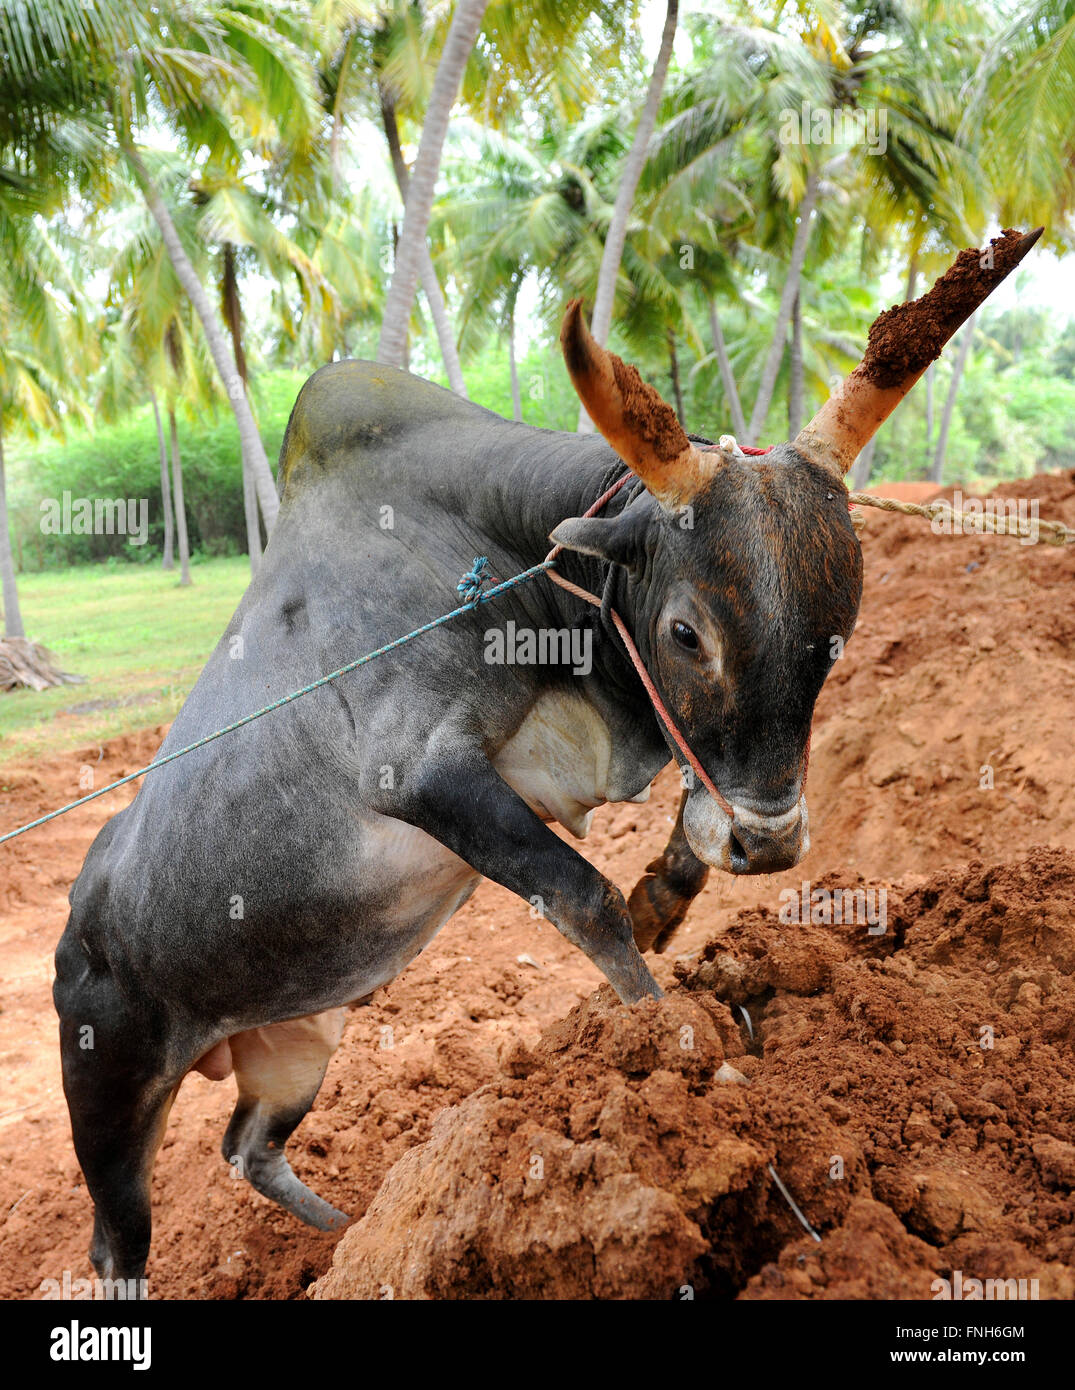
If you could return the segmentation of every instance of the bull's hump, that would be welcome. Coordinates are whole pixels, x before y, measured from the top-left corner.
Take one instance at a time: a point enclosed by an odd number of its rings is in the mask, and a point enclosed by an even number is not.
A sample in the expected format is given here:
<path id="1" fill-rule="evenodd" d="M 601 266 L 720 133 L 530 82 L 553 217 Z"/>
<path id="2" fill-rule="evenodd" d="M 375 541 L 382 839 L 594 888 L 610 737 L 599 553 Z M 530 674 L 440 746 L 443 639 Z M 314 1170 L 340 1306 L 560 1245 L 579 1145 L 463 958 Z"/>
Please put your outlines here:
<path id="1" fill-rule="evenodd" d="M 439 386 L 399 369 L 370 361 L 349 359 L 328 364 L 315 373 L 303 386 L 293 408 L 281 454 L 281 479 L 288 484 L 307 462 L 319 471 L 337 466 L 345 468 L 357 450 L 368 449 L 436 423 L 451 420 L 502 423 L 501 418 Z"/>

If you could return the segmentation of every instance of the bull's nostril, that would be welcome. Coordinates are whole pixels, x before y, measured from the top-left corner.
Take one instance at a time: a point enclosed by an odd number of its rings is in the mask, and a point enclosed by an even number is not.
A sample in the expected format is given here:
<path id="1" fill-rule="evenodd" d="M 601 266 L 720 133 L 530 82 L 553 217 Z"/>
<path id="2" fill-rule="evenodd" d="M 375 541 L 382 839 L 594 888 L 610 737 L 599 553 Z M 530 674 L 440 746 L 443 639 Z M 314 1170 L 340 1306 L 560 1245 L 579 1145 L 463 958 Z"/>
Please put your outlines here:
<path id="1" fill-rule="evenodd" d="M 749 859 L 741 843 L 733 832 L 730 837 L 730 858 L 732 871 L 736 873 L 746 873 L 749 869 Z"/>

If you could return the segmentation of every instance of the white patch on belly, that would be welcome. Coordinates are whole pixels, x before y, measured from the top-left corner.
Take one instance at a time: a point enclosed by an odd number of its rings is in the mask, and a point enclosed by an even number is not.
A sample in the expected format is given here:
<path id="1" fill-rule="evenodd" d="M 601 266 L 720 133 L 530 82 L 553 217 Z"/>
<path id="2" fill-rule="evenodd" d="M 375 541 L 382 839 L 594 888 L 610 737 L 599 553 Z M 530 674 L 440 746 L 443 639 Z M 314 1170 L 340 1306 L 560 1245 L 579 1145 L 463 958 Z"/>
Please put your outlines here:
<path id="1" fill-rule="evenodd" d="M 355 863 L 354 876 L 383 906 L 377 923 L 378 941 L 370 959 L 360 972 L 341 981 L 332 1003 L 361 998 L 396 977 L 435 936 L 443 924 L 452 916 L 480 880 L 480 875 L 460 857 L 422 830 L 395 819 L 371 813 L 363 818 L 360 860 Z"/>
<path id="2" fill-rule="evenodd" d="M 500 775 L 544 821 L 556 820 L 580 840 L 589 833 L 594 808 L 610 800 L 623 800 L 622 790 L 609 788 L 609 772 L 612 749 L 611 735 L 603 719 L 588 701 L 567 691 L 541 695 L 519 728 L 492 761 Z M 648 794 L 647 786 L 636 800 Z"/>
<path id="3" fill-rule="evenodd" d="M 373 876 L 381 890 L 389 890 L 393 896 L 393 919 L 403 922 L 420 921 L 439 912 L 479 878 L 474 869 L 452 851 L 424 831 L 393 818 L 371 815 L 363 828 L 363 856 L 367 863 L 364 873 Z"/>

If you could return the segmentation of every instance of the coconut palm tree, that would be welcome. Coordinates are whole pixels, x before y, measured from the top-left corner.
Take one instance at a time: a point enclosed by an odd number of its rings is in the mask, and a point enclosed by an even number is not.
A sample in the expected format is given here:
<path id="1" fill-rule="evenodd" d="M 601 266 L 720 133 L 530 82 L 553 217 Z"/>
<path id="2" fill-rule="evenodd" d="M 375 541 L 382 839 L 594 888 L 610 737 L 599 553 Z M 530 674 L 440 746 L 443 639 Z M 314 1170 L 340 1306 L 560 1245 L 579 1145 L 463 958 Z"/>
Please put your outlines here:
<path id="1" fill-rule="evenodd" d="M 515 314 L 520 292 L 528 278 L 535 277 L 546 300 L 545 315 L 550 329 L 562 313 L 564 275 L 583 242 L 590 242 L 591 257 L 600 253 L 586 209 L 601 202 L 586 166 L 586 131 L 549 128 L 541 138 L 527 141 L 481 127 L 464 119 L 458 121 L 454 151 L 446 163 L 447 189 L 438 202 L 431 229 L 435 240 L 445 239 L 451 246 L 451 265 L 464 290 L 458 325 L 463 355 L 476 351 L 492 331 L 507 340 L 516 413 L 521 413 L 515 358 Z"/>
<path id="2" fill-rule="evenodd" d="M 420 249 L 420 280 L 440 346 L 442 357 L 452 391 L 466 399 L 468 394 L 446 302 L 429 249 L 428 242 L 424 241 Z M 380 88 L 381 115 L 394 174 L 401 198 L 406 203 L 410 182 L 410 172 L 405 161 L 396 110 L 395 98 L 387 84 L 382 81 Z"/>
<path id="3" fill-rule="evenodd" d="M 668 0 L 660 47 L 651 75 L 646 95 L 630 147 L 625 158 L 607 231 L 596 290 L 590 331 L 599 344 L 605 345 L 611 325 L 614 295 L 631 211 L 653 132 L 671 58 L 678 17 L 678 0 Z"/>
<path id="4" fill-rule="evenodd" d="M 110 311 L 121 315 L 121 323 L 102 383 L 105 412 L 115 411 L 148 394 L 157 422 L 161 456 L 162 492 L 166 499 L 170 490 L 182 586 L 191 583 L 181 456 L 178 435 L 178 413 L 182 407 L 202 410 L 216 405 L 221 399 L 203 337 L 195 329 L 191 308 L 156 225 L 139 202 L 129 199 L 115 208 L 111 219 L 105 223 L 101 234 L 112 244 L 107 261 Z M 190 199 L 178 209 L 174 220 L 193 256 L 198 256 L 198 278 L 209 278 L 208 266 L 215 252 L 196 203 Z M 167 440 L 160 416 L 161 402 L 167 423 Z M 242 354 L 242 337 L 236 341 L 237 353 Z"/>
<path id="5" fill-rule="evenodd" d="M 18 595 L 9 524 L 4 447 L 7 429 L 16 418 L 24 431 L 62 434 L 68 417 L 85 413 L 77 365 L 92 361 L 92 348 L 80 295 L 51 237 L 35 219 L 10 215 L 10 202 L 0 205 L 0 321 L 6 328 L 0 339 L 0 594 L 3 600 L 4 637 L 22 639 L 26 636 Z"/>
<path id="6" fill-rule="evenodd" d="M 228 332 L 236 370 L 248 399 L 250 390 L 247 353 L 243 339 L 242 272 L 248 267 L 268 273 L 286 291 L 279 302 L 290 305 L 284 324 L 322 315 L 334 320 L 334 296 L 313 259 L 294 237 L 283 230 L 283 223 L 302 224 L 310 214 L 291 178 L 281 177 L 272 163 L 242 156 L 255 153 L 241 145 L 219 163 L 208 159 L 200 171 L 190 173 L 189 189 L 197 215 L 198 240 L 215 249 L 213 274 L 219 285 L 221 315 Z M 244 509 L 251 569 L 256 574 L 261 552 L 254 460 L 243 454 Z M 323 200 L 315 199 L 315 214 L 319 220 L 329 212 Z M 309 171 L 302 168 L 298 182 L 306 181 Z M 289 202 L 288 194 L 298 195 Z"/>
<path id="7" fill-rule="evenodd" d="M 474 119 L 505 132 L 518 122 L 521 93 L 525 93 L 525 106 L 542 125 L 558 125 L 565 130 L 607 101 L 622 66 L 624 50 L 637 26 L 639 0 L 489 0 L 481 30 L 481 43 L 475 47 L 465 73 L 461 99 Z"/>
<path id="8" fill-rule="evenodd" d="M 116 0 L 40 0 L 33 6 L 6 7 L 0 15 L 0 52 L 4 53 L 0 105 L 0 147 L 29 160 L 44 140 L 55 144 L 64 131 L 74 130 L 82 143 L 67 141 L 68 164 L 84 183 L 117 166 L 102 156 L 115 147 L 154 217 L 181 285 L 193 304 L 236 420 L 244 456 L 250 460 L 262 512 L 271 528 L 279 506 L 275 486 L 245 390 L 224 333 L 140 147 L 138 137 L 151 112 L 166 121 L 174 135 L 218 155 L 235 144 L 237 132 L 254 125 L 263 138 L 278 138 L 300 159 L 316 144 L 321 114 L 313 66 L 303 49 L 308 16 L 296 7 L 278 7 L 265 0 L 244 0 L 243 5 L 223 6 L 203 0 L 164 0 L 152 7 L 128 6 Z"/>
<path id="9" fill-rule="evenodd" d="M 384 311 L 376 360 L 401 367 L 405 357 L 408 323 L 419 278 L 437 180 L 451 110 L 456 101 L 469 58 L 481 26 L 488 0 L 456 0 L 426 111 L 418 153 L 408 184 L 402 229 L 396 251 L 395 265 Z"/>
<path id="10" fill-rule="evenodd" d="M 248 269 L 266 273 L 283 289 L 275 304 L 285 336 L 295 337 L 302 330 L 311 349 L 331 357 L 339 315 L 339 296 L 319 265 L 315 249 L 330 233 L 316 215 L 331 216 L 322 203 L 316 211 L 305 203 L 289 204 L 277 186 L 273 165 L 249 152 L 249 160 L 236 159 L 232 150 L 219 164 L 206 157 L 200 170 L 178 152 L 149 154 L 153 184 L 167 201 L 170 217 L 200 283 L 218 285 L 220 322 L 226 328 L 237 375 L 249 396 L 248 357 L 244 340 L 242 283 Z M 105 238 L 119 244 L 111 269 L 113 299 L 131 307 L 131 325 L 145 353 L 160 353 L 168 321 L 177 313 L 184 291 L 157 224 L 147 216 L 144 202 L 117 188 L 101 230 Z M 256 572 L 261 546 L 255 473 L 249 456 L 243 455 L 244 510 L 251 569 Z"/>
<path id="11" fill-rule="evenodd" d="M 410 171 L 404 153 L 400 122 L 400 104 L 408 112 L 422 106 L 429 98 L 430 79 L 440 35 L 439 25 L 429 22 L 424 6 L 409 0 L 386 0 L 371 17 L 357 14 L 325 47 L 319 68 L 324 101 L 330 116 L 329 168 L 332 187 L 338 197 L 343 197 L 343 165 L 346 135 L 359 117 L 382 125 L 397 193 L 405 206 L 410 183 Z M 467 393 L 446 301 L 424 237 L 419 250 L 419 278 L 435 330 L 451 389 L 466 398 Z M 399 241 L 395 231 L 390 232 L 392 242 Z"/>
<path id="12" fill-rule="evenodd" d="M 337 349 L 342 356 L 349 355 L 352 337 L 358 332 L 370 338 L 380 321 L 384 300 L 383 276 L 380 259 L 390 224 L 390 214 L 379 189 L 369 184 L 351 196 L 346 206 L 338 206 L 318 224 L 306 219 L 292 230 L 293 239 L 304 248 L 328 293 L 321 312 L 298 320 L 281 282 L 277 281 L 273 292 L 274 324 L 278 325 L 280 352 L 287 348 L 297 351 L 302 362 L 312 354 L 329 360 Z"/>
<path id="13" fill-rule="evenodd" d="M 123 315 L 113 322 L 105 321 L 98 331 L 104 345 L 104 358 L 97 382 L 94 403 L 94 419 L 102 423 L 112 422 L 125 417 L 148 397 L 154 417 L 157 440 L 164 533 L 162 548 L 162 569 L 174 569 L 174 539 L 175 533 L 171 473 L 161 414 L 158 388 L 154 381 L 154 357 L 159 362 L 160 352 L 152 353 L 147 361 L 143 344 L 134 340 L 129 323 Z"/>
<path id="14" fill-rule="evenodd" d="M 1075 12 L 1069 0 L 1024 0 L 1006 15 L 1003 27 L 981 54 L 981 62 L 963 120 L 963 136 L 978 151 L 1000 201 L 999 218 L 1001 225 L 1037 224 L 1058 225 L 1075 206 Z"/>
<path id="15" fill-rule="evenodd" d="M 860 207 L 879 251 L 900 224 L 919 237 L 931 227 L 956 240 L 982 219 L 982 209 L 975 197 L 975 161 L 957 138 L 960 84 L 973 69 L 974 38 L 983 23 L 933 6 L 929 45 L 916 13 L 898 5 L 837 12 L 798 0 L 796 24 L 759 25 L 748 10 L 743 24 L 694 28 L 695 58 L 686 74 L 673 88 L 641 187 L 662 190 L 664 199 L 681 208 L 704 188 L 716 158 L 739 171 L 742 190 L 754 213 L 749 238 L 769 264 L 768 277 L 780 287 L 768 350 L 757 372 L 758 388 L 745 435 L 754 443 L 763 429 L 786 354 L 795 302 L 812 244 L 842 204 Z M 812 115 L 884 110 L 886 122 L 884 139 L 841 141 L 831 120 L 816 143 Z"/>
<path id="16" fill-rule="evenodd" d="M 108 360 L 101 401 L 106 418 L 130 407 L 138 390 L 149 396 L 156 422 L 160 459 L 162 497 L 166 526 L 164 568 L 174 567 L 170 532 L 174 529 L 180 564 L 180 584 L 190 584 L 189 547 L 175 416 L 177 398 L 197 387 L 203 399 L 209 394 L 205 383 L 191 376 L 188 365 L 197 359 L 189 338 L 185 310 L 189 303 L 155 221 L 146 215 L 144 203 L 129 198 L 116 209 L 104 232 L 113 246 L 108 262 L 110 308 L 121 315 L 121 325 Z M 194 236 L 194 208 L 188 204 L 180 218 L 187 246 L 205 262 L 207 247 Z M 169 430 L 166 440 L 159 399 L 163 397 Z"/>
<path id="17" fill-rule="evenodd" d="M 671 58 L 678 17 L 678 0 L 668 0 L 660 47 L 651 73 L 646 96 L 630 147 L 625 158 L 605 239 L 594 302 L 591 331 L 598 343 L 604 346 L 611 326 L 614 300 L 632 208 L 653 132 Z M 580 405 L 578 431 L 592 434 L 594 427 L 584 407 Z"/>
<path id="18" fill-rule="evenodd" d="M 637 0 L 492 0 L 484 6 L 470 5 L 467 32 L 481 33 L 481 43 L 472 47 L 462 67 L 459 101 L 478 121 L 509 134 L 518 120 L 521 93 L 529 116 L 537 127 L 581 122 L 588 108 L 604 96 L 637 12 Z M 391 119 L 426 109 L 418 160 L 409 172 L 404 225 L 385 317 L 393 315 L 390 329 L 393 359 L 400 362 L 418 274 L 427 293 L 450 379 L 458 386 L 461 376 L 446 340 L 447 315 L 441 315 L 436 301 L 439 292 L 422 253 L 429 214 L 422 221 L 422 236 L 415 233 L 419 271 L 414 274 L 400 258 L 409 255 L 408 224 L 419 226 L 410 201 L 428 131 L 431 142 L 447 112 L 444 108 L 431 128 L 428 120 L 448 49 L 446 44 L 432 84 L 431 44 L 436 32 L 422 22 L 425 5 L 397 0 L 374 39 L 368 64 L 377 73 L 378 93 L 389 101 L 381 113 L 390 147 L 395 145 Z M 456 4 L 452 24 L 463 23 L 462 5 Z M 393 147 L 392 163 L 399 173 L 401 159 Z M 400 269 L 410 278 L 411 290 L 407 293 Z M 396 303 L 397 295 L 407 302 L 401 311 Z"/>
<path id="19" fill-rule="evenodd" d="M 189 545 L 187 525 L 182 464 L 179 446 L 175 396 L 178 392 L 178 384 L 187 369 L 188 357 L 184 354 L 179 320 L 175 320 L 170 324 L 165 340 L 166 351 L 176 380 L 175 387 L 168 403 L 168 415 L 175 516 L 180 567 L 180 587 L 191 585 Z"/>
<path id="20" fill-rule="evenodd" d="M 373 16 L 356 14 L 324 46 L 319 68 L 323 99 L 329 119 L 329 178 L 336 199 L 345 201 L 344 158 L 360 118 L 383 126 L 398 197 L 405 203 L 411 174 L 404 154 L 399 108 L 401 100 L 408 111 L 428 98 L 427 73 L 435 53 L 438 27 L 427 22 L 421 6 L 408 0 L 388 0 L 376 7 Z M 420 249 L 420 281 L 430 312 L 451 389 L 465 398 L 467 393 L 446 300 L 426 244 Z"/>
<path id="21" fill-rule="evenodd" d="M 963 327 L 960 337 L 960 346 L 953 363 L 951 377 L 941 417 L 935 451 L 930 472 L 931 480 L 939 485 L 942 483 L 948 438 L 960 385 L 968 362 L 975 334 L 975 323 L 976 315 L 972 314 Z"/>

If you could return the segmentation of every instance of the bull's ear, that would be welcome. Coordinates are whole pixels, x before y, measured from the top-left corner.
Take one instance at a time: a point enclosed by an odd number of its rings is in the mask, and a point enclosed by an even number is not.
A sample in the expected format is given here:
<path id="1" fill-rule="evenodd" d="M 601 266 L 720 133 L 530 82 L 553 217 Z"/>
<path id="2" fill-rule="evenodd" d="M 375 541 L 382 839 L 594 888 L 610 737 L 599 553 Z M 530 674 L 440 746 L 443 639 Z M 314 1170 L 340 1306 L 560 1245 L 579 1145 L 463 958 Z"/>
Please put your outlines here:
<path id="1" fill-rule="evenodd" d="M 571 380 L 594 425 L 640 478 L 648 490 L 667 511 L 689 502 L 709 476 L 712 466 L 688 438 L 671 407 L 639 375 L 637 370 L 600 346 L 590 334 L 581 311 L 581 301 L 576 299 L 569 304 L 561 330 L 561 346 Z"/>
<path id="2" fill-rule="evenodd" d="M 609 561 L 633 571 L 640 567 L 643 560 L 642 538 L 634 518 L 626 515 L 609 520 L 583 517 L 565 519 L 551 532 L 551 539 L 563 548 Z"/>

